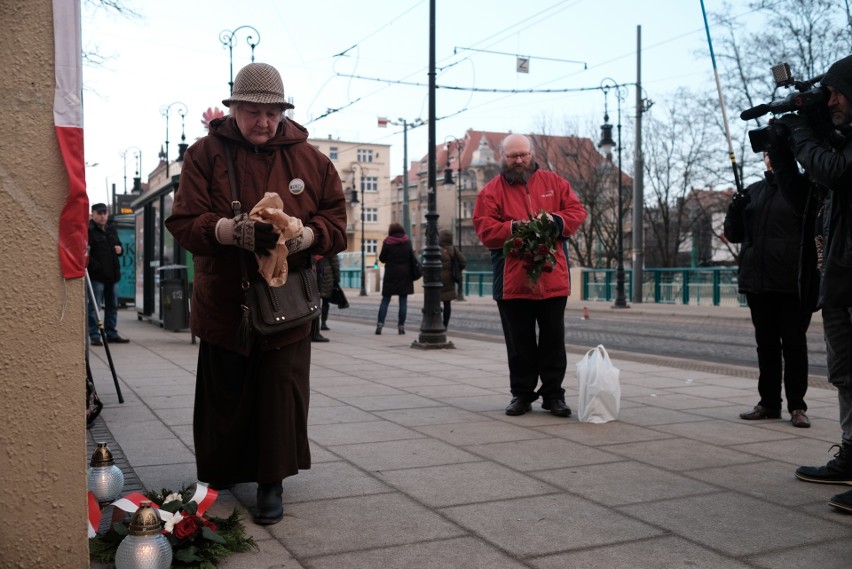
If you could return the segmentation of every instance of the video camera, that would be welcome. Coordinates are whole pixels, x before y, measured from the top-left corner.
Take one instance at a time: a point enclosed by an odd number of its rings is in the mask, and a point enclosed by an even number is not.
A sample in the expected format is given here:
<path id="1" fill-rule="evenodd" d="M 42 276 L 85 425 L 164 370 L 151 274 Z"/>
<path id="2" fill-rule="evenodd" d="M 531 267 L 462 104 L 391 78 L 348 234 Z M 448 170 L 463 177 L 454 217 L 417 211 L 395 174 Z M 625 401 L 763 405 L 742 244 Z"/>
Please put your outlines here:
<path id="1" fill-rule="evenodd" d="M 783 63 L 769 68 L 777 87 L 795 87 L 796 91 L 792 92 L 785 98 L 756 106 L 745 110 L 741 113 L 740 118 L 747 121 L 760 117 L 768 113 L 779 115 L 790 112 L 797 112 L 805 116 L 811 117 L 816 123 L 820 108 L 825 110 L 829 95 L 827 89 L 821 86 L 813 86 L 822 79 L 822 75 L 806 81 L 795 81 L 787 63 Z M 748 131 L 749 138 L 753 151 L 757 153 L 764 152 L 783 144 L 786 139 L 786 129 L 780 125 L 771 123 L 762 127 Z"/>

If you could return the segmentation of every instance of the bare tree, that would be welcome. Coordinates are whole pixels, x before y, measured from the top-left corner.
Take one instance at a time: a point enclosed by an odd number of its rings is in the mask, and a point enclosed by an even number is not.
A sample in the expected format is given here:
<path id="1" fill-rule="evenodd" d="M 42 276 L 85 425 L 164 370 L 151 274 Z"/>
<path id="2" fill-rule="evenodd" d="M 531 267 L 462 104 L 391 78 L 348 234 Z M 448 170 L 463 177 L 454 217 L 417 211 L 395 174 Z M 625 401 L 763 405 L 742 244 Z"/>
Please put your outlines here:
<path id="1" fill-rule="evenodd" d="M 666 102 L 656 105 L 648 115 L 647 142 L 644 147 L 646 190 L 645 225 L 648 232 L 646 243 L 646 263 L 650 266 L 675 267 L 679 265 L 679 253 L 693 233 L 691 228 L 701 213 L 700 202 L 687 199 L 693 187 L 704 187 L 708 181 L 717 181 L 718 173 L 711 167 L 719 157 L 722 150 L 716 130 L 705 114 L 707 106 L 700 96 L 681 88 Z"/>

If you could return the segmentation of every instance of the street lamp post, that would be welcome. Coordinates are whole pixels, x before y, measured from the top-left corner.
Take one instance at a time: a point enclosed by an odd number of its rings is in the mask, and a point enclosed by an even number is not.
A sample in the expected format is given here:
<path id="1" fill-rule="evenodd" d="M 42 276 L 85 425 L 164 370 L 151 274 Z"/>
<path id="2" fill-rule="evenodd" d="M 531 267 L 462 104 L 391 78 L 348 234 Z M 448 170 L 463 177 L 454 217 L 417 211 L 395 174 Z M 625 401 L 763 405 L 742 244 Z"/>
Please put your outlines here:
<path id="1" fill-rule="evenodd" d="M 602 127 L 602 139 L 600 147 L 612 144 L 611 132 L 612 126 L 608 124 L 609 119 L 607 109 L 607 96 L 610 89 L 615 89 L 617 104 L 617 141 L 616 145 L 617 151 L 617 173 L 618 195 L 617 228 L 616 257 L 616 297 L 612 308 L 628 308 L 625 295 L 625 280 L 623 256 L 623 179 L 621 155 L 621 102 L 626 97 L 627 89 L 610 78 L 605 78 L 600 84 L 605 96 L 605 123 Z"/>
<path id="2" fill-rule="evenodd" d="M 260 35 L 257 29 L 248 25 L 243 25 L 231 31 L 225 30 L 221 32 L 219 38 L 224 47 L 229 48 L 229 68 L 230 72 L 229 87 L 229 93 L 233 95 L 233 50 L 235 38 L 238 31 L 245 29 L 253 31 L 256 36 L 256 42 L 254 35 L 247 35 L 246 40 L 251 49 L 251 62 L 254 63 L 254 49 L 260 42 Z"/>
<path id="3" fill-rule="evenodd" d="M 436 142 L 436 60 L 435 56 L 436 42 L 435 32 L 436 28 L 435 14 L 436 10 L 436 0 L 429 0 L 429 50 L 428 135 L 429 148 L 428 161 L 426 244 L 423 257 L 423 288 L 424 292 L 423 315 L 418 340 L 412 343 L 412 348 L 423 349 L 431 349 L 454 348 L 453 343 L 447 341 L 446 329 L 443 324 L 441 312 L 440 291 L 442 285 L 440 277 L 441 267 L 441 257 L 438 242 L 436 188 L 437 147 Z"/>
<path id="4" fill-rule="evenodd" d="M 447 167 L 445 170 L 445 178 L 444 183 L 448 185 L 452 184 L 452 170 L 450 167 L 450 160 L 451 142 L 455 143 L 457 158 L 457 174 L 456 178 L 457 188 L 457 213 L 456 224 L 457 250 L 462 251 L 462 239 L 461 235 L 462 227 L 462 173 L 461 156 L 464 145 L 464 141 L 452 137 L 452 141 L 446 143 L 447 155 Z M 457 284 L 457 300 L 464 301 L 464 286 L 462 281 Z"/>
<path id="5" fill-rule="evenodd" d="M 358 168 L 360 176 L 360 190 L 361 196 L 360 205 L 361 209 L 360 213 L 361 237 L 361 288 L 359 296 L 367 296 L 366 285 L 366 272 L 365 257 L 366 253 L 365 242 L 365 213 L 364 182 L 364 176 L 363 167 L 358 163 L 352 163 L 351 165 L 353 180 L 352 178 L 353 190 L 353 199 L 351 203 L 358 203 L 354 198 L 357 191 L 355 184 L 355 168 Z"/>
<path id="6" fill-rule="evenodd" d="M 132 150 L 136 151 L 134 160 L 136 169 L 135 177 L 141 176 L 141 151 L 138 147 L 132 146 L 123 150 L 121 154 L 123 161 L 124 190 L 127 195 L 127 185 L 126 162 L 127 154 Z"/>
<path id="7" fill-rule="evenodd" d="M 419 118 L 412 122 L 408 122 L 405 118 L 400 118 L 395 121 L 391 120 L 386 121 L 390 124 L 397 126 L 403 126 L 404 143 L 403 185 L 403 224 L 406 234 L 411 236 L 410 206 L 409 201 L 409 185 L 408 172 L 409 168 L 408 159 L 407 134 L 408 129 L 415 128 L 425 123 Z"/>
<path id="8" fill-rule="evenodd" d="M 167 179 L 169 179 L 169 166 L 170 162 L 169 151 L 169 116 L 171 107 L 178 105 L 180 106 L 178 112 L 181 118 L 181 144 L 185 145 L 185 117 L 187 113 L 187 108 L 185 104 L 181 102 L 174 102 L 161 108 L 161 113 L 165 118 L 166 127 L 165 136 L 165 152 L 166 174 Z"/>

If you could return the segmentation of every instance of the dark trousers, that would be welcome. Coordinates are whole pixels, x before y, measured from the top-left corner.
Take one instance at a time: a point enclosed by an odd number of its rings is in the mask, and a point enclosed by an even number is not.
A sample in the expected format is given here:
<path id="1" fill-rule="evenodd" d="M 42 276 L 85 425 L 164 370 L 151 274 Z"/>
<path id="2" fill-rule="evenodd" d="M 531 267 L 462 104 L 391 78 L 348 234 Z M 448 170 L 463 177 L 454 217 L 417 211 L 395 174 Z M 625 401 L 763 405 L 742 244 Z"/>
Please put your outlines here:
<path id="1" fill-rule="evenodd" d="M 781 410 L 782 406 L 781 389 L 783 364 L 783 382 L 788 411 L 799 409 L 807 410 L 804 398 L 807 389 L 808 373 L 807 331 L 812 315 L 811 311 L 801 310 L 797 294 L 769 293 L 754 294 L 748 293 L 747 298 L 755 331 L 759 371 L 758 389 L 760 397 L 760 405 L 770 410 Z"/>
<path id="2" fill-rule="evenodd" d="M 328 318 L 330 306 L 330 300 L 326 298 L 322 298 L 321 305 L 321 321 L 324 325 L 326 323 Z"/>
<path id="3" fill-rule="evenodd" d="M 507 350 L 510 379 L 510 387 L 512 395 L 528 401 L 535 401 L 539 396 L 546 400 L 565 398 L 562 383 L 566 372 L 567 362 L 564 339 L 564 314 L 567 297 L 557 297 L 544 300 L 497 300 Z M 535 392 L 540 377 L 542 386 Z"/>
<path id="4" fill-rule="evenodd" d="M 822 307 L 822 314 L 827 351 L 828 379 L 837 388 L 838 394 L 840 422 L 844 444 L 852 444 L 852 308 L 844 307 Z"/>

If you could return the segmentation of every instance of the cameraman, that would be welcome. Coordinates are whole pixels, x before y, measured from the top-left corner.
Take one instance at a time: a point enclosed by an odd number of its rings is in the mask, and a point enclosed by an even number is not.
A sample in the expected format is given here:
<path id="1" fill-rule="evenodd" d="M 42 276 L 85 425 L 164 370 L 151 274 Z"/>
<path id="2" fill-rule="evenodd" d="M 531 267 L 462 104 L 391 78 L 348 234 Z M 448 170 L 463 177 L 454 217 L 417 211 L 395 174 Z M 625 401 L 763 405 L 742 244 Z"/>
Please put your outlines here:
<path id="1" fill-rule="evenodd" d="M 817 256 L 821 274 L 818 304 L 822 309 L 827 352 L 829 381 L 838 389 L 839 410 L 842 441 L 835 458 L 824 466 L 816 467 L 801 466 L 796 471 L 796 477 L 802 481 L 836 484 L 852 484 L 852 55 L 833 63 L 821 80 L 821 85 L 829 92 L 827 106 L 834 129 L 826 134 L 819 134 L 803 115 L 789 114 L 774 121 L 786 129 L 793 156 L 807 173 L 802 176 L 783 149 L 770 153 L 782 189 L 800 187 L 806 176 L 812 183 L 811 197 L 827 190 L 825 199 L 816 205 L 820 208 L 817 218 Z M 834 496 L 828 503 L 835 508 L 852 513 L 852 490 Z"/>
<path id="2" fill-rule="evenodd" d="M 753 409 L 739 415 L 742 420 L 777 419 L 781 417 L 782 399 L 782 378 L 792 425 L 801 428 L 810 428 L 804 398 L 808 385 L 808 364 L 807 333 L 813 310 L 813 303 L 800 298 L 797 272 L 798 250 L 801 244 L 806 193 L 802 192 L 791 196 L 795 201 L 785 199 L 776 182 L 769 156 L 764 152 L 765 179 L 752 184 L 743 192 L 735 192 L 724 221 L 724 236 L 730 243 L 740 243 L 738 282 L 739 292 L 745 294 L 755 331 L 759 372 L 758 389 L 760 401 Z"/>

